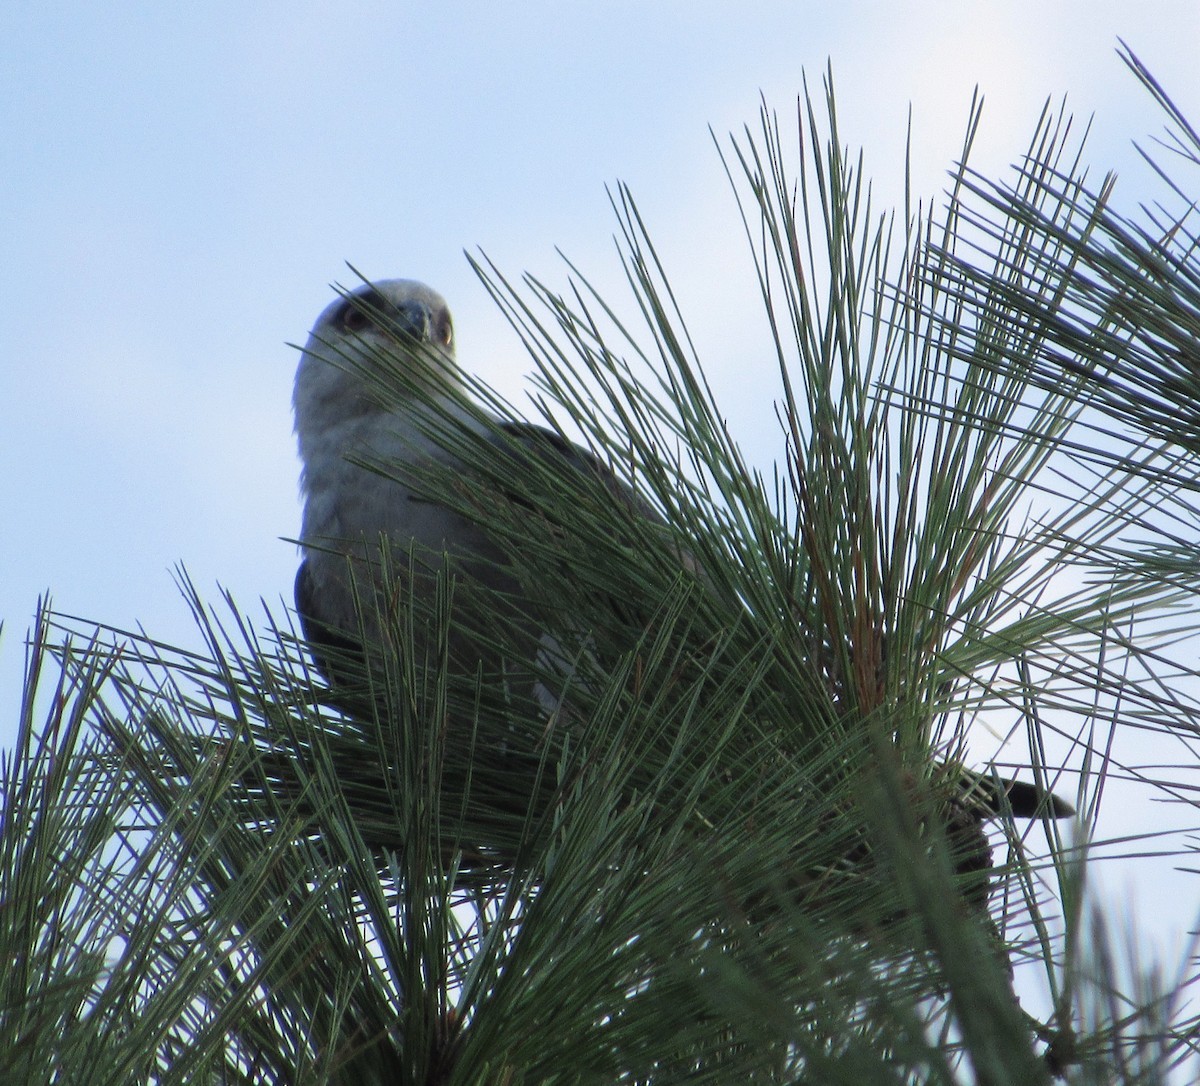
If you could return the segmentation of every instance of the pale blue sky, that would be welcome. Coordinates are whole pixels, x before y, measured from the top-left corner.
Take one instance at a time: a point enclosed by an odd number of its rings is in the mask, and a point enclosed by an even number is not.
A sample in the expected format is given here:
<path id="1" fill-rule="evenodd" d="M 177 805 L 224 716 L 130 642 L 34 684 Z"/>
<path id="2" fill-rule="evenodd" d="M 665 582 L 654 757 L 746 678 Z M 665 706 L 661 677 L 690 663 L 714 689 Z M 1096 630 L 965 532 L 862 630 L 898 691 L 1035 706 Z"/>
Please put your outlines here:
<path id="1" fill-rule="evenodd" d="M 721 135 L 756 119 L 760 90 L 781 112 L 793 108 L 803 70 L 817 88 L 827 60 L 833 61 L 844 140 L 867 147 L 867 172 L 886 201 L 900 197 L 907 110 L 913 106 L 915 188 L 935 195 L 959 146 L 973 86 L 987 98 L 977 166 L 994 173 L 1024 149 L 1044 100 L 1064 96 L 1081 119 L 1096 113 L 1090 161 L 1120 170 L 1129 207 L 1147 181 L 1129 143 L 1158 130 L 1161 119 L 1113 53 L 1121 35 L 1197 120 L 1200 4 L 1177 2 L 821 3 L 392 4 L 216 1 L 201 5 L 7 3 L 0 14 L 0 238 L 0 619 L 0 743 L 16 710 L 21 641 L 38 593 L 48 588 L 63 611 L 185 642 L 192 625 L 168 571 L 182 561 L 207 595 L 219 581 L 248 609 L 260 597 L 289 600 L 299 511 L 289 401 L 295 351 L 349 260 L 370 277 L 421 277 L 443 292 L 455 311 L 461 362 L 513 397 L 521 396 L 527 362 L 461 255 L 480 246 L 512 277 L 526 270 L 563 283 L 556 245 L 613 292 L 620 290 L 605 183 L 629 181 L 664 257 L 712 379 L 747 450 L 769 460 L 772 392 L 745 346 L 755 298 L 736 214 L 706 126 Z M 1175 929 L 1191 920 L 1197 884 L 1189 879 L 1175 914 Z"/>

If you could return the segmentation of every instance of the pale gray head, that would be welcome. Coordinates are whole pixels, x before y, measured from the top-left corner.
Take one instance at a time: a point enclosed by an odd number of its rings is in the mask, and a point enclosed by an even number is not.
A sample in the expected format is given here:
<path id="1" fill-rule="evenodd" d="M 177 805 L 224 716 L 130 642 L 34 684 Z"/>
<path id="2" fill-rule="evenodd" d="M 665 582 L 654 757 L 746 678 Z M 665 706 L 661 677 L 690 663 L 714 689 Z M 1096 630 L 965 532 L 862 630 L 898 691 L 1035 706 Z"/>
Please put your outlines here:
<path id="1" fill-rule="evenodd" d="M 305 432 L 315 427 L 325 428 L 379 409 L 378 400 L 361 374 L 377 369 L 383 356 L 405 363 L 404 376 L 415 388 L 435 392 L 457 378 L 452 318 L 445 300 L 431 288 L 415 280 L 394 279 L 366 284 L 334 301 L 318 316 L 303 352 L 297 372 L 294 393 L 295 425 L 303 443 Z"/>

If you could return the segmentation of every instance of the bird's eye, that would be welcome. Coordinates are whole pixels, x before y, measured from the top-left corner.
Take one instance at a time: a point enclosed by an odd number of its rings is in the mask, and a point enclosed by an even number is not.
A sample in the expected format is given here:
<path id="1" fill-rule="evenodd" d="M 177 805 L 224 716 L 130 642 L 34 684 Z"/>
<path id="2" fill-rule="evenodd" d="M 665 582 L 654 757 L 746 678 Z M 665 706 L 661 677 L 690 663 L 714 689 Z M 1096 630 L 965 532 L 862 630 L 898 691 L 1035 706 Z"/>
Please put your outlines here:
<path id="1" fill-rule="evenodd" d="M 341 329 L 350 333 L 361 333 L 370 327 L 372 323 L 370 315 L 361 308 L 361 303 L 357 304 L 351 300 L 346 303 L 338 317 L 337 322 Z"/>
<path id="2" fill-rule="evenodd" d="M 436 327 L 435 332 L 437 342 L 442 346 L 447 348 L 450 347 L 453 341 L 453 329 L 451 319 L 448 312 L 443 311 L 439 316 Z"/>

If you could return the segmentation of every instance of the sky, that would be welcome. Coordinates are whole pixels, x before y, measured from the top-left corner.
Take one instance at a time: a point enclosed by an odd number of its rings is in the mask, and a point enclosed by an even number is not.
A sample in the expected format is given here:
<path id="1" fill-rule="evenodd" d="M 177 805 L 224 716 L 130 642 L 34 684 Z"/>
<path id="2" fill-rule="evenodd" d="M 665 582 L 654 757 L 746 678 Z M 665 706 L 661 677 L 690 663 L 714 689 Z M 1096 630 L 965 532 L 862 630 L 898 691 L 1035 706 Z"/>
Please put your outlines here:
<path id="1" fill-rule="evenodd" d="M 0 746 L 12 740 L 24 635 L 39 594 L 49 590 L 59 611 L 183 644 L 197 639 L 172 571 L 181 563 L 209 599 L 223 586 L 246 609 L 290 599 L 300 509 L 289 400 L 297 350 L 336 282 L 355 283 L 347 261 L 369 277 L 423 278 L 447 298 L 455 313 L 460 362 L 513 400 L 524 396 L 531 364 L 469 267 L 463 251 L 484 252 L 511 278 L 526 272 L 565 286 L 564 253 L 605 292 L 622 292 L 606 186 L 628 182 L 665 263 L 731 429 L 763 467 L 775 452 L 754 437 L 774 427 L 769 363 L 746 349 L 756 296 L 736 208 L 713 142 L 756 122 L 760 98 L 787 116 L 807 79 L 816 93 L 831 62 L 844 142 L 861 147 L 881 205 L 902 199 L 905 142 L 911 108 L 913 189 L 936 199 L 959 149 L 974 88 L 986 102 L 974 166 L 995 176 L 1024 150 L 1048 99 L 1093 122 L 1087 153 L 1099 174 L 1114 168 L 1128 207 L 1151 182 L 1132 145 L 1161 131 L 1161 117 L 1114 53 L 1124 38 L 1194 120 L 1200 117 L 1195 79 L 1200 4 L 1182 2 L 812 3 L 459 3 L 274 2 L 116 3 L 5 4 L 0 12 L 0 468 Z M 1105 889 L 1172 962 L 1200 903 L 1195 883 L 1161 864 L 1106 868 Z M 1128 811 L 1129 824 L 1152 826 L 1159 815 L 1147 802 Z"/>

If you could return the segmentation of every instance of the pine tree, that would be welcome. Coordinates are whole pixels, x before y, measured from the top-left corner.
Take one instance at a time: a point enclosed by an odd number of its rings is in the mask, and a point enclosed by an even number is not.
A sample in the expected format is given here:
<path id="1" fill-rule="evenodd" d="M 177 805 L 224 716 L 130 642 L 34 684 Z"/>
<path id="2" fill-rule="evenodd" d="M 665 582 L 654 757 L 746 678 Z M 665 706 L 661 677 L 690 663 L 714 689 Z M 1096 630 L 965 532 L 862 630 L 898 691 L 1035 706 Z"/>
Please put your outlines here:
<path id="1" fill-rule="evenodd" d="M 944 208 L 876 215 L 860 162 L 842 146 L 829 78 L 823 111 L 806 92 L 790 135 L 773 111 L 719 148 L 742 214 L 780 374 L 777 410 L 787 454 L 769 475 L 750 466 L 725 424 L 632 193 L 613 193 L 634 317 L 570 266 L 564 292 L 530 276 L 513 283 L 484 258 L 474 264 L 530 353 L 540 416 L 638 489 L 656 515 L 617 511 L 594 479 L 570 487 L 536 455 L 495 459 L 446 426 L 475 473 L 413 480 L 489 526 L 572 668 L 561 711 L 539 717 L 439 656 L 473 591 L 446 570 L 434 601 L 402 600 L 387 618 L 403 649 L 358 712 L 340 713 L 284 611 L 253 621 L 227 599 L 212 607 L 183 579 L 206 649 L 187 652 L 136 633 L 86 629 L 43 612 L 31 636 L 18 747 L 2 766 L 0 1077 L 5 1082 L 487 1083 L 862 1082 L 1163 1082 L 1197 1024 L 1175 1010 L 1185 985 L 1121 988 L 1116 953 L 1083 904 L 1086 847 L 1109 762 L 1100 721 L 1187 731 L 1197 717 L 1180 684 L 1197 669 L 1172 657 L 1180 635 L 1195 632 L 1195 511 L 1198 275 L 1191 212 L 1136 224 L 1110 210 L 1111 184 L 1089 191 L 1066 117 L 1046 111 L 1011 186 L 988 182 L 967 166 L 978 106 Z M 1077 835 L 1048 818 L 981 829 L 997 777 L 968 763 L 970 734 L 997 725 L 1028 734 L 1026 776 L 1069 796 L 1082 812 Z M 1038 977 L 1050 1010 L 1039 1020 L 1017 1000 Z M 1115 422 L 1132 435 L 1117 453 L 1094 438 Z M 1136 542 L 1148 508 L 1167 521 L 1151 543 Z M 1159 90 L 1192 159 L 1200 142 Z M 509 419 L 520 413 L 478 384 L 473 394 Z M 380 394 L 401 377 L 397 360 L 379 369 Z M 511 634 L 500 617 L 486 633 L 502 646 Z"/>

